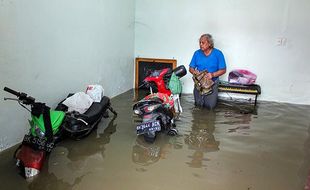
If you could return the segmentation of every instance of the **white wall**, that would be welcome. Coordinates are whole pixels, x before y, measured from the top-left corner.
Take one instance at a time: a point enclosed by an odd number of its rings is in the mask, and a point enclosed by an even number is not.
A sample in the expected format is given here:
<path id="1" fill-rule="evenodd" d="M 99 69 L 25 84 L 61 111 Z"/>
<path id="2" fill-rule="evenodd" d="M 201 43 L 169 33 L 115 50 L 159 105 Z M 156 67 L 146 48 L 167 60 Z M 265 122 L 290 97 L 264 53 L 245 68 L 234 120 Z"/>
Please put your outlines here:
<path id="1" fill-rule="evenodd" d="M 0 97 L 13 97 L 2 90 L 5 85 L 16 90 L 25 92 L 53 107 L 70 92 L 84 91 L 87 84 L 99 83 L 105 88 L 105 95 L 112 97 L 127 90 L 132 88 L 134 67 L 134 0 L 52 0 L 0 0 L 0 87 Z M 15 102 L 0 100 L 0 151 L 21 141 L 24 134 L 29 129 L 27 121 L 30 115 Z"/>
<path id="2" fill-rule="evenodd" d="M 262 93 L 259 99 L 264 100 L 304 104 L 310 104 L 310 68 L 309 64 L 310 36 L 310 0 L 304 0 L 223 0 L 219 1 L 209 0 L 136 0 L 136 8 L 135 55 L 140 57 L 173 58 L 177 59 L 178 65 L 183 64 L 188 66 L 194 51 L 199 48 L 198 39 L 202 33 L 211 33 L 214 37 L 216 47 L 222 50 L 226 58 L 228 71 L 237 68 L 249 69 L 258 75 L 257 83 L 262 87 Z M 184 93 L 192 93 L 193 84 L 189 74 L 184 80 Z M 222 79 L 226 81 L 228 72 Z M 278 41 L 284 39 L 282 44 Z"/>
<path id="3" fill-rule="evenodd" d="M 262 94 L 258 99 L 304 104 L 310 104 L 310 79 L 307 53 L 310 48 L 310 0 L 255 0 L 251 1 L 243 0 L 223 0 L 219 1 L 201 0 L 192 1 L 188 0 L 131 0 L 127 1 L 111 0 L 1 0 L 0 5 L 0 87 L 7 86 L 17 90 L 27 92 L 41 101 L 45 101 L 52 107 L 68 93 L 84 90 L 86 85 L 92 83 L 100 83 L 105 89 L 106 95 L 112 97 L 131 88 L 133 84 L 133 77 L 134 49 L 135 56 L 161 58 L 174 58 L 178 60 L 178 64 L 188 65 L 193 53 L 198 47 L 198 38 L 203 33 L 212 33 L 215 39 L 215 45 L 224 52 L 229 70 L 236 68 L 243 68 L 248 69 L 258 74 L 258 82 L 262 88 Z M 24 134 L 28 129 L 27 121 L 29 114 L 14 102 L 5 102 L 1 100 L 0 105 L 0 151 L 21 141 Z M 185 93 L 191 93 L 193 84 L 189 74 L 183 80 Z M 0 90 L 0 98 L 9 94 Z M 278 44 L 279 39 L 285 39 L 286 43 Z M 222 79 L 228 79 L 226 74 Z"/>

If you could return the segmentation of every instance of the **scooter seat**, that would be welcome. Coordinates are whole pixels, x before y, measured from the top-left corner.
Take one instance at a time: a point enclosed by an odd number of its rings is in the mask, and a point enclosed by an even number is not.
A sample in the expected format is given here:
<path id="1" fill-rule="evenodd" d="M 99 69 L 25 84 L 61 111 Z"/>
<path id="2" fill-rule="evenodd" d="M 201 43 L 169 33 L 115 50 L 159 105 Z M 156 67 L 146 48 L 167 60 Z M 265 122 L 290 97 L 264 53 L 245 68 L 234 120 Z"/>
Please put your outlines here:
<path id="1" fill-rule="evenodd" d="M 100 102 L 93 102 L 92 104 L 84 114 L 81 114 L 77 112 L 68 112 L 64 121 L 63 126 L 64 130 L 65 130 L 67 135 L 68 135 L 74 139 L 78 140 L 88 135 L 94 128 L 99 122 L 104 115 L 108 108 L 109 110 L 110 108 L 110 100 L 107 96 L 102 97 L 102 98 Z M 68 107 L 61 103 L 58 105 L 57 110 L 60 110 L 67 111 Z M 71 95 L 70 93 L 69 96 Z"/>
<path id="2" fill-rule="evenodd" d="M 83 114 L 83 118 L 85 115 L 86 122 L 91 123 L 93 123 L 97 121 L 99 115 L 103 115 L 103 113 L 107 110 L 110 105 L 110 99 L 108 97 L 104 96 L 101 100 L 100 102 L 93 102 L 89 109 Z"/>
<path id="3" fill-rule="evenodd" d="M 93 123 L 98 119 L 98 115 L 102 114 L 109 108 L 110 104 L 110 100 L 108 97 L 104 96 L 103 96 L 100 102 L 93 102 L 92 104 L 85 113 L 81 114 L 79 114 L 79 118 L 80 117 L 88 123 Z M 57 110 L 67 112 L 68 108 L 66 105 L 62 104 L 63 100 L 58 105 L 55 110 Z M 67 97 L 69 97 L 73 95 L 71 92 Z"/>

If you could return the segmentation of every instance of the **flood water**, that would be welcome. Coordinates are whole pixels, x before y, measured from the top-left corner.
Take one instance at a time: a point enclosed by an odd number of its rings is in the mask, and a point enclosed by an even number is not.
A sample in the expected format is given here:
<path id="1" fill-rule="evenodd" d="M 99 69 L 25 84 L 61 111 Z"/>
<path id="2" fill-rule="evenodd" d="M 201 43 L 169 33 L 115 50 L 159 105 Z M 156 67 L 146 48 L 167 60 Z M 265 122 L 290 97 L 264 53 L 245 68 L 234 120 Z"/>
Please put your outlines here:
<path id="1" fill-rule="evenodd" d="M 60 190 L 100 190 L 104 189 L 113 190 L 251 190 L 299 190 L 306 189 L 305 184 L 310 171 L 310 106 L 297 105 L 268 102 L 260 102 L 255 111 L 251 105 L 242 105 L 233 101 L 226 101 L 220 104 L 214 111 L 210 111 L 194 107 L 193 95 L 182 95 L 181 102 L 184 111 L 176 122 L 180 135 L 172 137 L 161 133 L 153 144 L 146 143 L 135 134 L 135 119 L 132 113 L 132 106 L 135 92 L 129 91 L 112 99 L 112 106 L 119 114 L 113 121 L 111 113 L 109 119 L 103 119 L 96 130 L 88 137 L 79 141 L 75 141 L 68 139 L 58 144 L 44 164 L 42 172 L 33 181 L 27 181 L 19 175 L 12 157 L 14 148 L 5 151 L 0 154 L 0 179 L 1 189 Z"/>

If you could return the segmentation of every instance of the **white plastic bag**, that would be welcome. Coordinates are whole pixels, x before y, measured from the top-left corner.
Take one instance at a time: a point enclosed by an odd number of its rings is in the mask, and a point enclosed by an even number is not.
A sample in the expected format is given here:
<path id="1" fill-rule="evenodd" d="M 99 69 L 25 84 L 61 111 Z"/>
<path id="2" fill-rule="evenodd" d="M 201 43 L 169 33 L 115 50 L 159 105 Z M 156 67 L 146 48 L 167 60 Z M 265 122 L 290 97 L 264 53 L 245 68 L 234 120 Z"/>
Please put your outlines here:
<path id="1" fill-rule="evenodd" d="M 68 111 L 70 112 L 72 111 L 76 111 L 80 113 L 81 114 L 85 113 L 92 104 L 93 103 L 93 99 L 88 95 L 83 92 L 78 92 L 71 96 L 66 99 L 66 100 L 62 103 L 68 107 Z"/>
<path id="2" fill-rule="evenodd" d="M 174 101 L 174 108 L 176 113 L 182 113 L 183 111 L 182 107 L 181 106 L 179 94 L 173 94 L 172 97 Z"/>
<path id="3" fill-rule="evenodd" d="M 102 86 L 100 85 L 94 84 L 96 85 L 88 85 L 86 90 L 86 94 L 88 94 L 94 101 L 95 102 L 100 102 L 102 97 L 104 96 L 104 90 Z"/>

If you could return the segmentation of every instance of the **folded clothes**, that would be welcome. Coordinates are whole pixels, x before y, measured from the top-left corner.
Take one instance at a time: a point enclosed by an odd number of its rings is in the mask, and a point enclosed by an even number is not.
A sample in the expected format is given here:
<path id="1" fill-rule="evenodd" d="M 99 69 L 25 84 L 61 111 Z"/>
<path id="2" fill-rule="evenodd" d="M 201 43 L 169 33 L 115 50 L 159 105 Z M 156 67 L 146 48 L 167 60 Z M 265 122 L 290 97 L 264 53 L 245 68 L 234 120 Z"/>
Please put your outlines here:
<path id="1" fill-rule="evenodd" d="M 202 71 L 204 72 L 200 72 L 198 75 L 194 75 L 192 78 L 195 84 L 195 88 L 199 91 L 201 95 L 207 95 L 212 93 L 212 87 L 214 83 L 215 82 L 211 79 L 207 79 L 206 74 L 209 72 L 205 71 Z"/>

